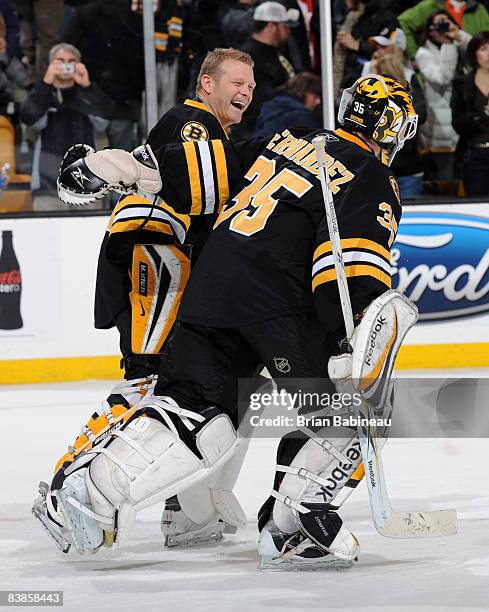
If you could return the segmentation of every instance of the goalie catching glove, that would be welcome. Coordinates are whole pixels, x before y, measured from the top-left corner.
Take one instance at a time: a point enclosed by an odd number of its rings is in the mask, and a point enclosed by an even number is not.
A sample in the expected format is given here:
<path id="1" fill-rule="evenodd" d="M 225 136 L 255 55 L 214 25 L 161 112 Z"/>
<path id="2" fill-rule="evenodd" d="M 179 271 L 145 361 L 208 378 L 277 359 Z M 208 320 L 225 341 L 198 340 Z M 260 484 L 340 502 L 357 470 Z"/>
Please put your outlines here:
<path id="1" fill-rule="evenodd" d="M 156 159 L 149 145 L 143 145 L 135 149 L 132 153 L 118 149 L 106 149 L 96 153 L 89 145 L 79 144 L 71 147 L 64 156 L 57 181 L 58 196 L 61 201 L 73 205 L 85 205 L 93 202 L 105 196 L 108 192 L 113 191 L 124 194 L 134 193 L 139 189 L 147 193 L 157 194 L 161 189 L 162 184 Z"/>

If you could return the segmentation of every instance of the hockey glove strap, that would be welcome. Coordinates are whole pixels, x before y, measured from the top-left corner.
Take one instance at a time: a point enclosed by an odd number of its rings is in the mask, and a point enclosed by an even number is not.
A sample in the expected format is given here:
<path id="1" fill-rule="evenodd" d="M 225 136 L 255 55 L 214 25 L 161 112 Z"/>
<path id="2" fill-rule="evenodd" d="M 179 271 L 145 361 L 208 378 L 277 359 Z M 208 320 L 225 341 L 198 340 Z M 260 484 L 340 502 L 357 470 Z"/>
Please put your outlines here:
<path id="1" fill-rule="evenodd" d="M 135 193 L 138 188 L 147 193 L 158 193 L 161 189 L 162 185 L 156 160 L 149 145 L 143 145 L 135 149 L 132 153 L 117 149 L 107 149 L 97 152 L 86 145 L 76 145 L 67 152 L 62 163 L 58 180 L 58 195 L 61 201 L 74 205 L 83 205 L 96 201 L 112 190 L 124 194 Z"/>

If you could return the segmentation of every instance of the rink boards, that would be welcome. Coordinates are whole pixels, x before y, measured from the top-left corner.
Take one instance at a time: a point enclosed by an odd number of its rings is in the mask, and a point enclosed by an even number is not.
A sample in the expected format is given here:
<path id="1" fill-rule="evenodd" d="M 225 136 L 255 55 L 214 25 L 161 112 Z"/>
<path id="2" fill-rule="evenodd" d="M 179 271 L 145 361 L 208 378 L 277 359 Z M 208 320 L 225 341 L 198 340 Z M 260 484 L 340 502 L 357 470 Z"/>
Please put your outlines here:
<path id="1" fill-rule="evenodd" d="M 94 330 L 93 325 L 93 300 L 98 252 L 107 222 L 107 215 L 87 215 L 78 212 L 67 216 L 45 217 L 1 217 L 0 231 L 12 230 L 15 253 L 20 265 L 22 281 L 21 308 L 23 327 L 12 330 L 0 329 L 0 383 L 9 384 L 70 380 L 119 378 L 118 337 L 114 330 Z M 394 287 L 400 288 L 418 304 L 421 320 L 409 334 L 399 356 L 397 366 L 401 369 L 440 368 L 479 368 L 489 366 L 489 204 L 462 204 L 405 206 L 397 239 L 391 250 Z"/>

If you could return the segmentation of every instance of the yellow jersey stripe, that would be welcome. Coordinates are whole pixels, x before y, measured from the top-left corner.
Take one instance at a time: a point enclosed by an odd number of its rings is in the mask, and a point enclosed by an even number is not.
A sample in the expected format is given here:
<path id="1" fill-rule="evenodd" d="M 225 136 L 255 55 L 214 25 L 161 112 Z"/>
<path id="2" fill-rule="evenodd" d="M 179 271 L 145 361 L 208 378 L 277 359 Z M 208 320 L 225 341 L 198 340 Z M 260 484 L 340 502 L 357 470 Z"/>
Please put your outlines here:
<path id="1" fill-rule="evenodd" d="M 341 245 L 342 249 L 355 248 L 363 248 L 377 253 L 383 257 L 390 263 L 390 252 L 385 248 L 379 244 L 371 240 L 362 238 L 350 238 L 346 239 L 341 239 Z M 317 247 L 313 256 L 313 261 L 315 261 L 322 255 L 332 253 L 332 245 L 331 241 L 326 241 Z"/>
<path id="2" fill-rule="evenodd" d="M 196 100 L 186 99 L 184 103 L 185 105 L 189 106 L 203 110 L 212 114 L 214 114 L 209 107 L 205 104 Z"/>
<path id="3" fill-rule="evenodd" d="M 344 267 L 347 278 L 351 277 L 368 276 L 372 277 L 386 285 L 389 288 L 391 288 L 391 276 L 379 269 L 370 265 L 348 265 Z M 322 272 L 313 278 L 312 285 L 313 291 L 318 286 L 332 281 L 336 281 L 336 273 L 335 268 Z"/>
<path id="4" fill-rule="evenodd" d="M 369 147 L 367 143 L 355 135 L 351 134 L 340 128 L 334 130 L 336 134 L 342 138 L 356 144 L 360 147 L 370 152 L 374 151 Z"/>
<path id="5" fill-rule="evenodd" d="M 227 170 L 226 159 L 222 141 L 211 140 L 215 161 L 215 166 L 218 184 L 218 196 L 219 198 L 218 207 L 219 212 L 223 206 L 227 201 L 229 197 L 229 187 Z"/>
<path id="6" fill-rule="evenodd" d="M 135 219 L 119 223 L 111 228 L 111 234 L 140 230 L 144 219 Z M 144 230 L 157 232 L 174 235 L 175 233 L 170 223 L 163 221 L 158 221 L 152 220 L 144 225 Z"/>
<path id="7" fill-rule="evenodd" d="M 201 181 L 200 173 L 195 145 L 193 142 L 188 142 L 183 144 L 187 162 L 191 193 L 191 206 L 190 215 L 199 215 L 202 211 L 202 204 Z"/>

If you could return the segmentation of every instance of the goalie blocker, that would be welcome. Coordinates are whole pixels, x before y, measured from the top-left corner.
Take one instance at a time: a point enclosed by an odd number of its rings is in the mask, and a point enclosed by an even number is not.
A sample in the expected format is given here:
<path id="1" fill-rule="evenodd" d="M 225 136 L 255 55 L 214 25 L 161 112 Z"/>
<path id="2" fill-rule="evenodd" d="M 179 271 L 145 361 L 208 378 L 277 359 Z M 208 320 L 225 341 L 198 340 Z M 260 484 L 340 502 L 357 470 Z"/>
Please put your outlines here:
<path id="1" fill-rule="evenodd" d="M 57 181 L 58 195 L 61 201 L 73 205 L 85 205 L 103 197 L 112 190 L 124 194 L 134 193 L 139 189 L 147 193 L 156 194 L 161 190 L 162 184 L 157 162 L 149 145 L 143 145 L 137 148 L 131 154 L 127 151 L 116 149 L 103 150 L 96 153 L 90 146 L 83 144 L 78 144 L 71 147 L 64 156 Z"/>

